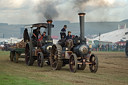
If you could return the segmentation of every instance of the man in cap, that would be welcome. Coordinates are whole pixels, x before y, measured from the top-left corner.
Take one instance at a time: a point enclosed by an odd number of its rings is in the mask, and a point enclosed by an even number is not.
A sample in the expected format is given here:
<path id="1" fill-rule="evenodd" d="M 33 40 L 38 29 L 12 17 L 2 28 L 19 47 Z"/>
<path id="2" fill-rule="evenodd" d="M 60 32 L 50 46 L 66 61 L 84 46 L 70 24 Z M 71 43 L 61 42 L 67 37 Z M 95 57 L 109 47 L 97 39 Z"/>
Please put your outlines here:
<path id="1" fill-rule="evenodd" d="M 66 37 L 66 43 L 65 44 L 67 48 L 68 46 L 68 50 L 72 50 L 70 49 L 74 46 L 72 38 L 71 31 L 68 31 L 68 35 Z"/>
<path id="2" fill-rule="evenodd" d="M 66 33 L 67 25 L 63 25 L 65 26 L 62 28 L 60 33 L 61 39 L 64 38 L 66 38 Z"/>

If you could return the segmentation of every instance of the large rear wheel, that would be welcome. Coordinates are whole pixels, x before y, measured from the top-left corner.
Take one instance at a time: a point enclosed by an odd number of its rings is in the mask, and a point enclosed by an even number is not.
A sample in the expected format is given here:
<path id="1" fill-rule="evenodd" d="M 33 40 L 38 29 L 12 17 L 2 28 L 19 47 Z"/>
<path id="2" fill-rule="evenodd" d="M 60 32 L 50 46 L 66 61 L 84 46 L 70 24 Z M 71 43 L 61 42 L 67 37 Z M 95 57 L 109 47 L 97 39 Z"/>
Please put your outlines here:
<path id="1" fill-rule="evenodd" d="M 62 48 L 58 43 L 57 45 L 53 45 L 50 53 L 50 63 L 53 70 L 60 70 L 62 66 L 63 63 L 61 57 Z"/>
<path id="2" fill-rule="evenodd" d="M 30 48 L 28 44 L 27 43 L 25 50 L 25 61 L 28 66 L 32 66 L 34 62 L 34 61 L 33 57 L 31 53 L 32 53 Z"/>
<path id="3" fill-rule="evenodd" d="M 70 57 L 69 62 L 70 71 L 72 72 L 76 72 L 78 67 L 77 61 L 77 57 L 76 54 L 72 54 Z"/>
<path id="4" fill-rule="evenodd" d="M 93 73 L 96 73 L 98 69 L 98 57 L 93 54 L 90 56 L 90 62 L 93 64 L 89 64 L 90 71 Z"/>

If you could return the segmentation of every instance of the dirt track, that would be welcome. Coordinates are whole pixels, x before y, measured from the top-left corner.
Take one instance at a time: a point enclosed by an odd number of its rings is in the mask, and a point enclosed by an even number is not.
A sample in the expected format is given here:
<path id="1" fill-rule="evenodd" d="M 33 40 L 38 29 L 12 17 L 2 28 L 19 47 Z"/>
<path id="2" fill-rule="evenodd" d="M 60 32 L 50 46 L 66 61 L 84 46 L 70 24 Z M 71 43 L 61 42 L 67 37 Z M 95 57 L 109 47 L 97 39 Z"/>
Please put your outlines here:
<path id="1" fill-rule="evenodd" d="M 69 70 L 69 69 L 68 65 L 63 68 L 59 71 L 52 71 L 50 67 L 46 65 L 42 68 L 37 67 L 36 63 L 35 62 L 34 66 L 26 66 L 24 59 L 20 59 L 19 63 L 16 63 L 9 61 L 9 55 L 4 55 L 0 56 L 0 70 L 9 74 L 15 75 L 23 77 L 28 77 L 26 78 L 33 79 L 39 81 L 41 81 L 49 83 L 49 85 L 85 85 L 128 85 L 128 59 L 123 52 L 93 52 L 98 56 L 99 60 L 99 68 L 97 73 L 91 73 L 87 65 L 86 69 L 83 71 L 78 71 L 75 73 L 71 73 Z"/>

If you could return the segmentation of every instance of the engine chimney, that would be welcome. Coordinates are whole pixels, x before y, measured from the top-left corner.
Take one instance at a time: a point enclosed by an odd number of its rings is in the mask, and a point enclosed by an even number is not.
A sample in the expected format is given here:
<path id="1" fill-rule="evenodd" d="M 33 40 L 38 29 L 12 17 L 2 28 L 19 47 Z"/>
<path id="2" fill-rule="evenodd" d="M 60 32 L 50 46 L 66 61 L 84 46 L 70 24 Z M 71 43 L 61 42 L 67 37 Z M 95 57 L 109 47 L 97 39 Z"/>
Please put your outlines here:
<path id="1" fill-rule="evenodd" d="M 84 19 L 85 13 L 79 13 L 78 16 L 79 14 L 80 24 L 80 33 L 81 43 L 84 42 L 86 43 L 86 41 L 84 37 Z"/>
<path id="2" fill-rule="evenodd" d="M 52 24 L 52 20 L 47 20 L 48 28 L 48 39 L 51 39 L 51 32 Z"/>

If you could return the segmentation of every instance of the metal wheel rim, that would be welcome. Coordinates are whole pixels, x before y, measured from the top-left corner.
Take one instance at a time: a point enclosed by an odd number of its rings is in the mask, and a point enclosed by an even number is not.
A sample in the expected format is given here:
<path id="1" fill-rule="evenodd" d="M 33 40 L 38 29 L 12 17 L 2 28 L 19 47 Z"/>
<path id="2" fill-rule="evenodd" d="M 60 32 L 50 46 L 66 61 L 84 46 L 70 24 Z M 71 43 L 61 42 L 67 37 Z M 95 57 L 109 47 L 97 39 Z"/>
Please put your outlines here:
<path id="1" fill-rule="evenodd" d="M 43 58 L 44 60 L 43 55 L 41 57 L 41 54 L 38 54 L 38 57 L 37 62 L 39 67 L 43 67 L 43 62 L 44 64 Z"/>
<path id="2" fill-rule="evenodd" d="M 50 53 L 50 63 L 53 70 L 60 70 L 62 66 L 63 62 L 61 59 L 61 53 L 62 49 L 60 45 L 56 44 L 58 45 L 53 45 Z"/>
<path id="3" fill-rule="evenodd" d="M 28 64 L 30 57 L 30 52 L 28 47 L 27 46 L 25 53 L 26 58 L 25 56 L 26 65 L 27 64 Z"/>
<path id="4" fill-rule="evenodd" d="M 15 52 L 14 55 L 13 59 L 15 63 L 18 63 L 18 53 Z"/>
<path id="5" fill-rule="evenodd" d="M 77 66 L 77 61 L 75 57 L 75 55 L 71 55 L 69 61 L 69 65 L 71 73 L 72 72 L 76 72 L 78 65 Z"/>
<path id="6" fill-rule="evenodd" d="M 52 67 L 54 67 L 55 68 L 57 64 L 57 60 L 58 56 L 57 57 L 58 52 L 56 47 L 54 50 L 53 48 L 54 52 L 53 54 L 53 51 L 51 55 L 52 61 L 52 65 L 51 63 Z"/>
<path id="7" fill-rule="evenodd" d="M 90 70 L 90 71 L 94 73 L 97 72 L 98 68 L 98 58 L 94 55 L 92 55 L 90 59 L 90 62 L 93 64 L 89 64 Z"/>
<path id="8" fill-rule="evenodd" d="M 91 64 L 92 70 L 95 70 L 96 64 L 96 60 L 94 56 L 93 55 L 92 60 L 91 62 L 94 64 Z"/>

